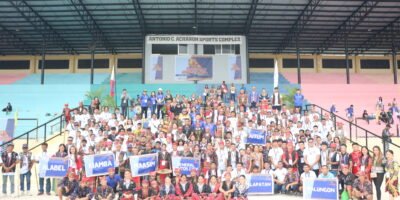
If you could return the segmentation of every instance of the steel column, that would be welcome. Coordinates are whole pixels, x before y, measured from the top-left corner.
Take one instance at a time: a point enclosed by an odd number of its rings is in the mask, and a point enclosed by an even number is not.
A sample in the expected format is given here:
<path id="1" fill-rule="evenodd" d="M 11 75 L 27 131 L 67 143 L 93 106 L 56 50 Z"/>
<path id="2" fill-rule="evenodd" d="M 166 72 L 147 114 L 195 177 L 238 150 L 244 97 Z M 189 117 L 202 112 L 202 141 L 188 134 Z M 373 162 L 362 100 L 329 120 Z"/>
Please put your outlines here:
<path id="1" fill-rule="evenodd" d="M 297 72 L 298 84 L 301 84 L 301 67 L 300 52 L 298 44 L 298 37 L 296 40 L 296 49 L 297 65 Z"/>
<path id="2" fill-rule="evenodd" d="M 397 56 L 397 52 L 395 47 L 393 44 L 392 51 L 392 59 L 393 65 L 392 63 L 393 69 L 393 74 L 394 80 L 394 84 L 398 84 L 398 79 L 397 74 L 398 76 L 398 72 L 397 68 L 398 70 Z"/>
<path id="3" fill-rule="evenodd" d="M 45 68 L 45 63 L 46 59 L 45 61 L 46 51 L 46 42 L 44 38 L 43 40 L 42 51 L 42 55 L 41 70 L 41 82 L 42 86 L 44 84 Z"/>
<path id="4" fill-rule="evenodd" d="M 95 50 L 93 47 L 91 50 L 91 67 L 90 65 L 91 69 L 90 80 L 90 84 L 94 85 L 93 84 L 94 80 L 94 62 L 95 54 Z"/>
<path id="5" fill-rule="evenodd" d="M 348 55 L 349 55 L 348 50 L 348 39 L 346 34 L 345 39 L 345 53 L 346 69 L 346 83 L 349 84 L 350 84 L 350 75 Z"/>

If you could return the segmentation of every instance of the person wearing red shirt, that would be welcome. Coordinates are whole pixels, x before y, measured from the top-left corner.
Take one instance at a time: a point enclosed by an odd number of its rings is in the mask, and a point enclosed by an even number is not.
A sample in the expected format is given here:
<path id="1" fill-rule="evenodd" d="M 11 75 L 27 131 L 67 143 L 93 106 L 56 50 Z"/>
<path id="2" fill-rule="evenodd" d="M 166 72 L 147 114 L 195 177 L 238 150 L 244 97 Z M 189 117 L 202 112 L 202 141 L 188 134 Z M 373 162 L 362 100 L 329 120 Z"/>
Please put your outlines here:
<path id="1" fill-rule="evenodd" d="M 349 157 L 350 169 L 351 169 L 353 174 L 358 174 L 358 173 L 361 169 L 361 163 L 362 153 L 360 149 L 360 147 L 358 143 L 355 143 L 351 146 L 353 147 L 353 151 L 350 155 Z"/>
<path id="2" fill-rule="evenodd" d="M 292 166 L 294 171 L 297 171 L 297 166 L 298 158 L 298 153 L 295 151 L 292 143 L 288 143 L 287 145 L 287 149 L 282 156 L 282 160 L 284 164 L 285 168 Z"/>

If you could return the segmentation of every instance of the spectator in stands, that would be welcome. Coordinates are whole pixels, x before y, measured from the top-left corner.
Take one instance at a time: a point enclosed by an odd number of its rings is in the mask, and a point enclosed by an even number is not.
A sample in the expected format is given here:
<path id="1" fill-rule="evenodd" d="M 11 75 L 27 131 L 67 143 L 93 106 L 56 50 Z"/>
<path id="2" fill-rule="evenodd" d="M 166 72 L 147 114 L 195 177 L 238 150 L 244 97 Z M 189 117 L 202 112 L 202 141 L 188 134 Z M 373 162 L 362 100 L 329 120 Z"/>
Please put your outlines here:
<path id="1" fill-rule="evenodd" d="M 27 144 L 23 144 L 22 149 L 23 151 L 19 154 L 20 172 L 20 190 L 22 195 L 27 194 L 27 195 L 31 195 L 30 191 L 31 187 L 31 169 L 34 163 L 32 153 L 28 151 L 28 146 Z M 25 180 L 26 182 L 26 191 L 25 188 Z"/>
<path id="2" fill-rule="evenodd" d="M 232 83 L 230 89 L 230 99 L 228 100 L 235 102 L 236 102 L 236 88 L 234 84 L 235 83 Z"/>
<path id="3" fill-rule="evenodd" d="M 373 188 L 371 183 L 368 179 L 365 173 L 361 171 L 358 175 L 358 178 L 354 180 L 353 184 L 352 185 L 352 194 L 351 196 L 357 199 L 361 199 L 372 200 L 373 198 Z"/>
<path id="4" fill-rule="evenodd" d="M 293 98 L 295 108 L 299 109 L 300 114 L 301 113 L 303 105 L 304 99 L 304 95 L 302 94 L 300 89 L 298 89 L 297 88 L 296 93 Z"/>
<path id="5" fill-rule="evenodd" d="M 12 112 L 12 106 L 10 102 L 9 102 L 6 107 L 2 109 L 2 111 L 7 113 L 8 114 L 10 112 Z"/>
<path id="6" fill-rule="evenodd" d="M 370 121 L 369 116 L 369 115 L 367 111 L 368 110 L 364 110 L 362 115 L 362 119 L 365 120 L 369 125 L 369 119 Z"/>
<path id="7" fill-rule="evenodd" d="M 50 178 L 45 178 L 44 173 L 39 173 L 39 192 L 38 194 L 39 196 L 44 194 L 44 183 L 46 180 L 46 193 L 47 195 L 51 195 L 50 191 L 51 189 L 51 183 Z M 47 162 L 47 161 L 51 156 L 51 155 L 48 151 L 47 153 L 48 144 L 46 143 L 41 143 L 42 153 L 39 154 L 36 159 L 36 162 L 40 164 L 39 165 L 40 167 L 42 162 Z"/>
<path id="8" fill-rule="evenodd" d="M 130 98 L 129 94 L 128 94 L 126 89 L 124 89 L 122 90 L 121 99 L 121 103 L 120 103 L 122 115 L 125 117 L 129 116 L 128 115 L 128 109 L 131 98 Z"/>
<path id="9" fill-rule="evenodd" d="M 349 121 L 352 122 L 353 122 L 354 118 L 354 105 L 350 105 L 350 107 L 346 108 L 346 115 Z"/>
<path id="10" fill-rule="evenodd" d="M 383 149 L 383 150 L 385 153 L 388 149 L 389 151 L 389 146 L 392 141 L 392 139 L 391 138 L 393 134 L 390 131 L 391 126 L 389 124 L 383 129 L 382 133 Z"/>
<path id="11" fill-rule="evenodd" d="M 11 143 L 7 145 L 6 151 L 5 151 L 1 154 L 2 172 L 3 177 L 2 182 L 3 180 L 2 188 L 2 192 L 5 197 L 7 194 L 7 185 L 8 179 L 10 182 L 10 192 L 11 196 L 14 196 L 15 188 L 15 175 L 16 165 L 19 161 L 19 154 L 13 151 L 15 145 Z"/>
<path id="12" fill-rule="evenodd" d="M 373 154 L 372 158 L 373 162 L 371 172 L 371 177 L 375 186 L 377 200 L 381 200 L 381 187 L 384 177 L 384 157 L 382 152 L 379 146 L 374 146 L 373 149 Z"/>

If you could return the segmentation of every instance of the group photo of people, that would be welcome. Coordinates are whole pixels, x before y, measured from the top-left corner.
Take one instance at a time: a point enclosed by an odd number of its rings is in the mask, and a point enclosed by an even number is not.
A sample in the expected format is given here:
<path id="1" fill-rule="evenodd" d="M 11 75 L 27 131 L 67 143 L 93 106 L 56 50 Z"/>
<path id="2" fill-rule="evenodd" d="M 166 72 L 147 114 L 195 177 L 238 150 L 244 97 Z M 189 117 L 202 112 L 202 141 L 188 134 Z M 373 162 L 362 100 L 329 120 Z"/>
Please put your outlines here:
<path id="1" fill-rule="evenodd" d="M 20 187 L 21 195 L 34 195 L 43 196 L 56 194 L 60 199 L 79 200 L 89 199 L 106 200 L 116 199 L 127 200 L 135 199 L 146 200 L 168 199 L 219 200 L 237 199 L 244 200 L 249 198 L 249 175 L 254 174 L 270 175 L 274 183 L 274 194 L 301 196 L 305 188 L 303 184 L 305 179 L 337 179 L 339 193 L 342 199 L 382 199 L 383 193 L 388 193 L 391 200 L 399 197 L 398 180 L 399 166 L 397 156 L 390 148 L 383 150 L 383 146 L 375 146 L 371 149 L 346 140 L 347 132 L 342 123 L 335 124 L 332 113 L 321 114 L 313 107 L 305 110 L 305 97 L 299 88 L 290 100 L 290 107 L 276 86 L 271 94 L 264 88 L 229 85 L 224 82 L 219 85 L 206 85 L 202 93 L 189 96 L 171 93 L 160 88 L 156 91 L 143 90 L 141 94 L 130 94 L 125 88 L 120 96 L 117 108 L 110 108 L 102 105 L 98 99 L 93 99 L 88 107 L 81 102 L 76 108 L 69 108 L 68 103 L 64 107 L 66 143 L 59 144 L 59 149 L 48 149 L 48 143 L 41 144 L 41 153 L 36 155 L 30 152 L 26 144 L 20 149 L 14 149 L 14 144 L 9 144 L 1 156 L 2 180 L 2 195 L 14 195 L 16 187 Z M 39 190 L 37 194 L 30 190 L 31 180 L 34 175 L 32 169 L 34 165 L 39 165 L 53 157 L 66 159 L 69 167 L 66 177 L 57 179 L 51 178 L 39 172 Z M 85 157 L 105 153 L 114 154 L 115 166 L 108 168 L 107 175 L 86 177 Z M 130 156 L 157 154 L 157 170 L 143 176 L 135 176 L 129 163 Z M 189 174 L 181 173 L 181 168 L 174 168 L 171 160 L 175 157 L 184 157 L 197 158 L 200 162 L 199 169 L 192 169 Z M 253 130 L 262 131 L 265 135 L 265 144 L 253 144 L 248 142 L 248 135 Z M 20 186 L 14 185 L 14 178 L 20 178 Z M 16 167 L 20 167 L 19 174 L 16 174 Z M 386 190 L 381 190 L 382 184 Z"/>

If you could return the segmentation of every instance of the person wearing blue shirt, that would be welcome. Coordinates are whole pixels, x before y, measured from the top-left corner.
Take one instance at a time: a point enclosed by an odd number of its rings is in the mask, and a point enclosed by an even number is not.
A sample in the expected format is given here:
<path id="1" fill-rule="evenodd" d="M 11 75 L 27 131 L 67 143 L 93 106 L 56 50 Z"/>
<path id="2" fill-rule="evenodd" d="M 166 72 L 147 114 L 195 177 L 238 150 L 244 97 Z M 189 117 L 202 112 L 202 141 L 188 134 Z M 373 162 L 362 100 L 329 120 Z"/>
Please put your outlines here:
<path id="1" fill-rule="evenodd" d="M 350 105 L 350 107 L 346 109 L 346 115 L 351 123 L 353 121 L 354 111 L 354 106 L 352 105 Z"/>
<path id="2" fill-rule="evenodd" d="M 107 185 L 112 188 L 113 188 L 115 194 L 117 187 L 118 183 L 122 180 L 120 176 L 121 175 L 115 174 L 115 169 L 113 168 L 109 168 L 108 171 L 108 176 L 106 177 Z"/>
<path id="3" fill-rule="evenodd" d="M 142 118 L 144 113 L 144 117 L 147 118 L 147 114 L 149 102 L 149 96 L 147 94 L 147 90 L 144 90 L 139 100 L 140 100 L 141 108 L 142 114 L 141 112 L 141 116 Z"/>
<path id="4" fill-rule="evenodd" d="M 323 165 L 321 168 L 321 172 L 318 177 L 319 178 L 327 179 L 334 178 L 336 177 L 330 172 L 329 173 L 329 169 L 327 165 Z"/>
<path id="5" fill-rule="evenodd" d="M 162 88 L 159 88 L 157 94 L 157 118 L 162 119 L 164 114 L 162 111 L 163 105 L 164 107 L 165 100 L 165 96 L 164 96 Z"/>
<path id="6" fill-rule="evenodd" d="M 302 94 L 300 89 L 297 89 L 296 93 L 293 98 L 294 98 L 294 107 L 299 110 L 300 114 L 302 111 L 303 103 L 304 99 L 304 95 Z"/>
<path id="7" fill-rule="evenodd" d="M 153 90 L 153 93 L 152 91 L 149 99 L 150 101 L 151 115 L 152 115 L 156 114 L 157 102 L 157 98 L 155 93 Z"/>
<path id="8" fill-rule="evenodd" d="M 240 90 L 243 90 L 245 94 L 247 93 L 246 88 L 244 84 L 242 84 Z"/>

